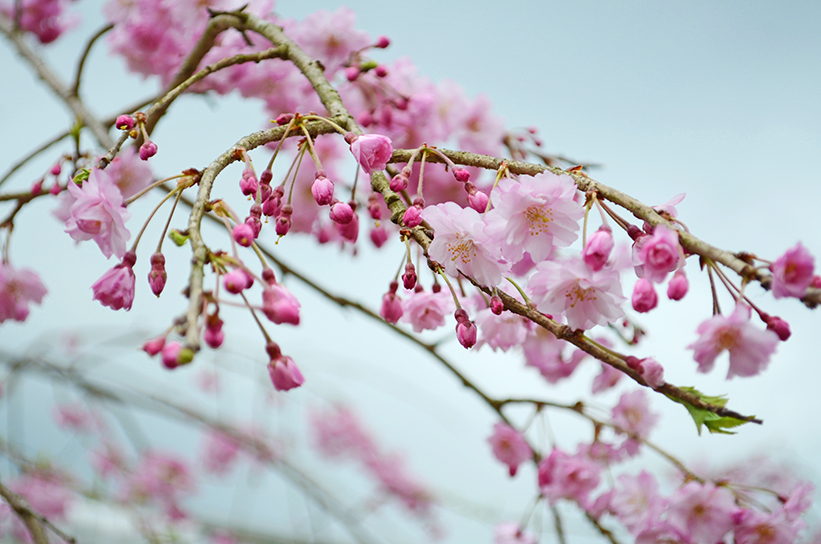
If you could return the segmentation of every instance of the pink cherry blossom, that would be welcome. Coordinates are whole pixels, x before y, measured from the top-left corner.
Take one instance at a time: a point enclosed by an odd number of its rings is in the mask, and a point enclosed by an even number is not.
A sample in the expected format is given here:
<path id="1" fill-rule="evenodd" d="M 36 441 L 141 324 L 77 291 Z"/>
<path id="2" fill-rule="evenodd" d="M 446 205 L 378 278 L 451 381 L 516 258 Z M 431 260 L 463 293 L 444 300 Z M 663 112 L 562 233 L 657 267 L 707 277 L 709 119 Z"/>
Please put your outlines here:
<path id="1" fill-rule="evenodd" d="M 451 312 L 454 305 L 453 300 L 449 293 L 442 291 L 435 293 L 428 291 L 415 292 L 407 299 L 403 301 L 403 310 L 402 321 L 411 324 L 415 332 L 420 332 L 424 330 L 433 330 L 445 324 L 447 315 Z"/>
<path id="2" fill-rule="evenodd" d="M 130 214 L 123 206 L 123 196 L 107 172 L 93 167 L 88 178 L 79 188 L 75 183 L 68 183 L 68 192 L 74 200 L 69 209 L 65 232 L 69 233 L 73 239 L 80 241 L 93 239 L 107 258 L 113 255 L 121 259 L 126 251 L 126 243 L 131 235 L 124 223 L 130 218 Z"/>
<path id="3" fill-rule="evenodd" d="M 167 505 L 174 504 L 182 497 L 192 493 L 196 486 L 194 477 L 185 461 L 174 454 L 156 451 L 147 451 L 142 457 L 138 465 L 125 482 L 125 495 L 134 502 L 140 503 L 149 499 L 163 502 Z"/>
<path id="4" fill-rule="evenodd" d="M 350 148 L 351 152 L 366 174 L 370 174 L 374 171 L 384 170 L 388 161 L 391 157 L 393 152 L 391 139 L 385 136 L 377 134 L 361 135 L 352 142 Z"/>
<path id="5" fill-rule="evenodd" d="M 717 487 L 711 483 L 701 483 L 693 481 L 684 485 L 669 497 L 669 507 L 667 511 L 667 520 L 675 529 L 688 536 L 694 542 L 713 543 L 722 541 L 724 536 L 733 528 L 733 514 L 737 507 L 731 493 L 725 488 Z"/>
<path id="6" fill-rule="evenodd" d="M 728 317 L 717 315 L 701 323 L 698 328 L 699 339 L 686 347 L 694 350 L 694 358 L 698 365 L 698 371 L 705 373 L 711 370 L 718 355 L 725 350 L 729 351 L 730 362 L 727 379 L 737 376 L 746 377 L 756 375 L 765 369 L 779 341 L 777 334 L 770 330 L 756 328 L 750 322 L 751 310 L 749 306 L 739 303 L 732 314 Z"/>
<path id="7" fill-rule="evenodd" d="M 636 390 L 632 392 L 622 394 L 618 403 L 613 409 L 611 415 L 614 424 L 629 432 L 644 438 L 648 436 L 650 431 L 659 419 L 659 415 L 650 411 L 649 400 L 644 390 Z"/>
<path id="8" fill-rule="evenodd" d="M 593 379 L 591 393 L 597 393 L 613 388 L 621 380 L 624 375 L 624 373 L 611 366 L 604 363 L 600 363 L 601 372 Z"/>
<path id="9" fill-rule="evenodd" d="M 641 471 L 637 476 L 622 474 L 617 479 L 620 485 L 614 489 L 609 501 L 609 509 L 634 535 L 652 526 L 658 521 L 667 503 L 658 493 L 658 485 L 654 477 L 645 471 Z"/>
<path id="10" fill-rule="evenodd" d="M 774 298 L 791 297 L 802 298 L 813 280 L 814 270 L 814 258 L 800 242 L 778 259 L 771 267 L 773 275 L 771 287 Z"/>
<path id="11" fill-rule="evenodd" d="M 660 363 L 651 357 L 642 359 L 639 364 L 639 373 L 645 380 L 650 387 L 656 389 L 665 383 L 663 379 L 664 370 Z"/>
<path id="12" fill-rule="evenodd" d="M 786 517 L 783 508 L 771 513 L 765 513 L 754 510 L 744 510 L 735 515 L 736 523 L 733 535 L 735 544 L 791 544 L 796 543 L 798 532 L 805 527 L 806 523 L 800 519 L 791 520 Z"/>
<path id="13" fill-rule="evenodd" d="M 219 475 L 223 475 L 230 471 L 240 452 L 241 446 L 239 442 L 232 436 L 220 431 L 210 428 L 205 436 L 205 440 L 202 449 L 202 455 L 203 463 L 206 469 L 213 474 Z"/>
<path id="14" fill-rule="evenodd" d="M 652 282 L 642 276 L 635 284 L 631 300 L 633 309 L 640 313 L 644 313 L 648 312 L 656 307 L 658 303 L 658 297 Z"/>
<path id="15" fill-rule="evenodd" d="M 482 333 L 478 346 L 487 345 L 493 350 L 507 351 L 522 344 L 532 328 L 532 323 L 518 315 L 508 312 L 498 315 L 492 312 L 491 308 L 484 308 L 476 314 L 476 323 Z"/>
<path id="16" fill-rule="evenodd" d="M 56 475 L 45 472 L 31 472 L 9 482 L 8 486 L 11 490 L 25 498 L 36 512 L 51 519 L 56 518 L 60 519 L 65 517 L 66 510 L 72 498 L 71 493 L 63 482 Z"/>
<path id="17" fill-rule="evenodd" d="M 27 268 L 15 269 L 10 265 L 0 262 L 0 324 L 8 319 L 19 321 L 23 321 L 29 316 L 29 303 L 40 304 L 47 291 L 35 272 Z"/>
<path id="18" fill-rule="evenodd" d="M 86 407 L 79 403 L 64 403 L 54 407 L 53 412 L 53 416 L 57 425 L 62 428 L 80 433 L 90 433 L 97 427 L 95 417 Z"/>
<path id="19" fill-rule="evenodd" d="M 527 291 L 533 301 L 541 311 L 554 315 L 563 315 L 572 329 L 588 330 L 596 325 L 606 325 L 624 316 L 621 306 L 625 299 L 622 293 L 618 272 L 608 267 L 593 272 L 580 258 L 561 263 L 552 261 L 545 261 L 538 264 L 536 268 L 537 272 L 532 275 L 527 284 Z"/>
<path id="20" fill-rule="evenodd" d="M 125 309 L 130 310 L 133 302 L 135 289 L 135 276 L 133 270 L 137 255 L 132 251 L 128 251 L 125 255 L 122 262 L 106 272 L 92 285 L 93 299 L 115 310 Z"/>
<path id="21" fill-rule="evenodd" d="M 570 456 L 555 447 L 548 457 L 539 464 L 538 471 L 538 484 L 543 495 L 549 500 L 550 504 L 554 504 L 560 499 L 564 498 L 576 501 L 584 508 L 588 505 L 588 496 L 600 483 L 601 466 L 580 454 Z"/>
<path id="22" fill-rule="evenodd" d="M 494 207 L 486 216 L 488 234 L 500 242 L 502 255 L 511 262 L 519 261 L 527 251 L 537 263 L 547 258 L 555 247 L 568 247 L 578 238 L 579 221 L 584 215 L 584 208 L 575 201 L 576 187 L 570 176 L 559 176 L 547 172 L 531 176 L 522 176 L 519 182 L 504 177 L 490 194 Z"/>
<path id="23" fill-rule="evenodd" d="M 110 178 L 120 191 L 124 199 L 130 198 L 147 187 L 155 180 L 151 169 L 146 162 L 139 159 L 136 149 L 133 146 L 122 150 L 112 161 L 105 170 Z"/>
<path id="24" fill-rule="evenodd" d="M 278 345 L 274 343 L 270 343 L 266 348 L 270 357 L 268 368 L 270 378 L 274 386 L 277 391 L 286 391 L 299 387 L 304 383 L 305 379 L 292 358 L 282 354 Z"/>
<path id="25" fill-rule="evenodd" d="M 654 228 L 652 235 L 646 235 L 637 239 L 633 247 L 633 263 L 638 277 L 645 277 L 652 282 L 659 283 L 663 281 L 668 273 L 680 267 L 684 261 L 684 254 L 679 242 L 679 236 L 677 231 L 671 229 L 664 225 L 659 225 Z"/>
<path id="26" fill-rule="evenodd" d="M 435 237 L 429 248 L 429 255 L 442 265 L 447 273 L 454 277 L 458 277 L 460 272 L 470 277 L 485 286 L 497 286 L 501 281 L 502 275 L 507 269 L 506 265 L 502 264 L 492 250 L 489 238 L 485 233 L 481 215 L 471 208 L 463 208 L 452 202 L 427 207 L 422 210 L 422 217 L 435 229 Z"/>
<path id="27" fill-rule="evenodd" d="M 282 285 L 275 283 L 266 287 L 263 291 L 263 312 L 268 319 L 277 324 L 288 323 L 294 325 L 300 324 L 300 309 L 301 305 L 294 295 Z"/>
<path id="28" fill-rule="evenodd" d="M 541 327 L 534 327 L 523 343 L 523 350 L 527 365 L 537 368 L 543 377 L 550 383 L 555 383 L 572 375 L 575 370 L 586 355 L 583 351 L 572 348 L 572 354 L 568 357 L 564 355 L 563 351 L 570 346 L 567 342 L 557 339 L 552 333 Z"/>
<path id="29" fill-rule="evenodd" d="M 383 296 L 382 303 L 380 310 L 380 316 L 388 322 L 393 324 L 397 323 L 403 314 L 403 309 L 402 300 L 397 296 L 396 292 L 398 288 L 398 283 L 395 281 L 391 283 L 389 291 Z"/>
<path id="30" fill-rule="evenodd" d="M 491 445 L 494 456 L 501 462 L 508 465 L 510 476 L 515 476 L 518 466 L 522 463 L 532 458 L 533 453 L 529 446 L 520 433 L 505 423 L 499 422 L 494 425 L 494 434 L 487 439 Z"/>

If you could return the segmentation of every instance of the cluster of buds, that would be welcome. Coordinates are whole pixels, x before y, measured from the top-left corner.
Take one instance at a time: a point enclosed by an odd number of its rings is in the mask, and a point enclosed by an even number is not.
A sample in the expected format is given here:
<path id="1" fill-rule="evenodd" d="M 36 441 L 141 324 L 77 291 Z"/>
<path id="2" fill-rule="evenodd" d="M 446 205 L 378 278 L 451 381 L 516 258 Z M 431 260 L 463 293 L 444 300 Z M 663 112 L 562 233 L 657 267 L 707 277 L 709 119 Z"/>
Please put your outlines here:
<path id="1" fill-rule="evenodd" d="M 144 141 L 139 150 L 139 155 L 142 160 L 146 161 L 157 153 L 157 145 L 151 141 L 145 128 L 145 124 L 147 119 L 143 112 L 137 112 L 133 117 L 125 114 L 118 116 L 115 122 L 116 128 L 128 133 L 131 138 L 136 139 L 142 135 Z"/>

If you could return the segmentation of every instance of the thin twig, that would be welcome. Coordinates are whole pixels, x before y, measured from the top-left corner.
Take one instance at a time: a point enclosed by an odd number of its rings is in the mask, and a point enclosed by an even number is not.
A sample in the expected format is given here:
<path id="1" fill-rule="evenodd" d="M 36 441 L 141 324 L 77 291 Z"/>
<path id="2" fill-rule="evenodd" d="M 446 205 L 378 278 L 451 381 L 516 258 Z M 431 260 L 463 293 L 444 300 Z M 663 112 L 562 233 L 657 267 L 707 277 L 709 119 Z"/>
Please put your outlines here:
<path id="1" fill-rule="evenodd" d="M 32 538 L 36 544 L 48 544 L 48 539 L 43 531 L 43 527 L 47 528 L 63 540 L 71 544 L 76 544 L 76 539 L 68 535 L 56 527 L 44 516 L 33 510 L 24 498 L 10 490 L 0 482 L 0 494 L 26 526 Z"/>

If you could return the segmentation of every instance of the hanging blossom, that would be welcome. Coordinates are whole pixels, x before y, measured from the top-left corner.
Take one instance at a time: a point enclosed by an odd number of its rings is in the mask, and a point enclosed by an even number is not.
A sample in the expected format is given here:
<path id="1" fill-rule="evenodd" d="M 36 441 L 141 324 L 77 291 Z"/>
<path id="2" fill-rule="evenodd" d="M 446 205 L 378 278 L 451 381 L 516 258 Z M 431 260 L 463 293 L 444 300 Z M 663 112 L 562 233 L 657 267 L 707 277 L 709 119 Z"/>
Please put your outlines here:
<path id="1" fill-rule="evenodd" d="M 559 339 L 542 327 L 535 327 L 528 335 L 522 345 L 527 366 L 532 366 L 538 369 L 542 376 L 550 383 L 554 384 L 572 374 L 587 354 L 582 351 L 574 348 L 570 356 L 566 356 L 563 352 L 570 344 Z"/>
<path id="2" fill-rule="evenodd" d="M 527 291 L 532 300 L 541 311 L 554 315 L 563 315 L 572 329 L 588 330 L 596 325 L 606 325 L 625 315 L 620 305 L 626 300 L 622 293 L 618 272 L 608 267 L 593 272 L 580 258 L 561 263 L 552 261 L 545 261 L 536 265 L 537 272 L 530 277 L 527 286 Z"/>
<path id="3" fill-rule="evenodd" d="M 507 351 L 515 347 L 522 345 L 533 326 L 531 322 L 512 312 L 505 312 L 501 315 L 494 314 L 490 308 L 483 308 L 477 312 L 475 320 L 482 333 L 481 338 L 478 343 L 479 347 L 486 344 L 493 350 Z"/>
<path id="4" fill-rule="evenodd" d="M 651 235 L 642 236 L 637 239 L 633 247 L 633 263 L 637 276 L 644 278 L 656 283 L 663 282 L 668 273 L 680 268 L 684 263 L 684 254 L 679 242 L 678 232 L 663 225 L 657 225 Z"/>
<path id="5" fill-rule="evenodd" d="M 0 263 L 0 323 L 10 319 L 17 321 L 23 321 L 29 316 L 29 303 L 40 304 L 47 291 L 37 274 L 32 270 L 23 268 L 15 269 L 8 264 Z"/>
<path id="6" fill-rule="evenodd" d="M 425 330 L 433 330 L 445 324 L 447 315 L 453 311 L 454 304 L 451 295 L 444 291 L 435 292 L 421 291 L 416 291 L 407 299 L 402 301 L 403 314 L 401 320 L 412 325 L 415 333 Z"/>
<path id="7" fill-rule="evenodd" d="M 737 376 L 746 377 L 756 375 L 765 369 L 779 341 L 777 334 L 770 330 L 756 328 L 750 323 L 751 311 L 749 306 L 739 303 L 732 314 L 728 317 L 717 315 L 701 323 L 698 328 L 699 339 L 686 347 L 694 350 L 693 356 L 698 365 L 698 371 L 705 373 L 711 370 L 718 355 L 726 349 L 729 353 L 730 362 L 727 379 Z"/>
<path id="8" fill-rule="evenodd" d="M 471 208 L 461 208 L 457 203 L 448 202 L 427 207 L 422 210 L 422 217 L 434 228 L 436 235 L 429 248 L 429 255 L 443 266 L 448 274 L 457 278 L 460 272 L 476 280 L 479 284 L 491 287 L 499 284 L 507 268 L 493 252 L 490 240 L 484 229 L 481 215 Z"/>
<path id="9" fill-rule="evenodd" d="M 771 288 L 774 298 L 791 297 L 802 298 L 813 281 L 814 265 L 814 258 L 800 242 L 778 259 L 771 267 L 773 275 Z"/>
<path id="10" fill-rule="evenodd" d="M 108 259 L 112 254 L 121 259 L 126 254 L 126 242 L 131 236 L 124 223 L 132 216 L 123 205 L 123 196 L 111 177 L 104 171 L 93 167 L 88 179 L 84 181 L 81 188 L 72 182 L 68 183 L 68 193 L 75 198 L 69 209 L 65 231 L 75 240 L 94 240 Z"/>
<path id="11" fill-rule="evenodd" d="M 492 448 L 494 456 L 501 462 L 508 466 L 510 477 L 515 476 L 519 465 L 520 464 L 531 459 L 533 455 L 532 450 L 520 433 L 509 425 L 499 422 L 494 425 L 494 434 L 487 439 Z"/>
<path id="12" fill-rule="evenodd" d="M 537 264 L 547 258 L 555 247 L 568 247 L 578 238 L 579 222 L 584 217 L 584 208 L 575 201 L 576 187 L 571 177 L 545 172 L 532 177 L 523 176 L 519 182 L 504 177 L 490 194 L 494 208 L 487 213 L 485 220 L 488 226 L 487 233 L 500 243 L 502 255 L 511 262 L 518 262 L 526 251 Z"/>

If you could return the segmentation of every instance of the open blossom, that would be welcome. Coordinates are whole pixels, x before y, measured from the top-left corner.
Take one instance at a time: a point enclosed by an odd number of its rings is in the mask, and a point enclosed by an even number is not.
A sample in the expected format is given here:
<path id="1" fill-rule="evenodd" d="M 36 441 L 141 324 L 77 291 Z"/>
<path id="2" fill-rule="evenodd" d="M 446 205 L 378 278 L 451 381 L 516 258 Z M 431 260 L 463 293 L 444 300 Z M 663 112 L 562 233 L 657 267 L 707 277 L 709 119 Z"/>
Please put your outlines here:
<path id="1" fill-rule="evenodd" d="M 126 243 L 131 235 L 124 223 L 130 218 L 130 214 L 123 205 L 123 196 L 108 173 L 97 168 L 92 168 L 88 179 L 83 182 L 82 188 L 73 183 L 68 183 L 68 192 L 74 200 L 69 209 L 65 232 L 69 233 L 73 239 L 80 241 L 93 239 L 107 258 L 113 255 L 121 259 L 126 251 Z"/>
<path id="2" fill-rule="evenodd" d="M 777 334 L 770 330 L 757 328 L 750 323 L 751 310 L 749 306 L 739 303 L 732 314 L 728 317 L 717 315 L 701 323 L 698 328 L 699 339 L 688 346 L 688 349 L 693 349 L 699 372 L 707 372 L 711 370 L 718 355 L 725 350 L 729 351 L 730 362 L 727 378 L 735 376 L 749 377 L 760 373 L 766 366 L 779 341 Z"/>
<path id="3" fill-rule="evenodd" d="M 443 290 L 437 293 L 426 291 L 415 292 L 407 299 L 402 301 L 403 310 L 402 321 L 411 324 L 416 333 L 426 330 L 433 330 L 445 324 L 447 315 L 451 312 L 454 304 L 451 295 Z"/>
<path id="4" fill-rule="evenodd" d="M 555 504 L 559 499 L 564 498 L 576 501 L 583 507 L 587 506 L 589 493 L 597 487 L 600 481 L 601 465 L 580 454 L 570 456 L 555 447 L 550 455 L 539 464 L 538 471 L 538 483 L 543 495 L 549 500 L 550 504 Z"/>
<path id="5" fill-rule="evenodd" d="M 542 376 L 550 383 L 556 383 L 560 380 L 569 377 L 575 370 L 586 355 L 583 351 L 574 349 L 573 353 L 567 358 L 562 351 L 570 345 L 566 342 L 558 339 L 551 333 L 542 327 L 535 327 L 528 335 L 522 345 L 527 366 L 532 366 L 538 369 Z"/>
<path id="6" fill-rule="evenodd" d="M 652 235 L 640 237 L 633 246 L 633 263 L 638 277 L 644 277 L 655 283 L 659 283 L 663 281 L 668 273 L 674 271 L 682 265 L 685 257 L 679 242 L 678 232 L 663 225 L 659 225 L 654 228 Z"/>
<path id="7" fill-rule="evenodd" d="M 482 332 L 479 345 L 487 345 L 493 350 L 507 351 L 522 344 L 532 327 L 531 322 L 512 312 L 507 312 L 500 315 L 494 314 L 490 308 L 484 308 L 476 314 L 476 323 Z"/>
<path id="8" fill-rule="evenodd" d="M 488 438 L 488 442 L 490 443 L 495 457 L 504 464 L 508 465 L 510 476 L 515 476 L 519 464 L 532 458 L 533 453 L 529 446 L 520 433 L 507 424 L 499 422 L 494 425 L 494 432 L 492 436 Z"/>
<path id="9" fill-rule="evenodd" d="M 365 173 L 370 174 L 375 170 L 377 171 L 384 170 L 388 161 L 391 157 L 393 151 L 390 138 L 377 134 L 361 135 L 351 143 L 350 150 L 354 157 L 361 166 Z"/>
<path id="10" fill-rule="evenodd" d="M 167 503 L 175 503 L 181 496 L 189 494 L 195 490 L 195 480 L 186 462 L 173 454 L 155 451 L 149 451 L 144 454 L 135 470 L 130 474 L 126 484 L 126 496 L 136 502 L 142 502 L 148 499 L 158 500 Z"/>
<path id="11" fill-rule="evenodd" d="M 128 199 L 147 187 L 155 180 L 151 169 L 145 161 L 140 160 L 135 148 L 133 146 L 123 150 L 114 158 L 105 171 L 120 191 L 124 199 Z"/>
<path id="12" fill-rule="evenodd" d="M 523 176 L 519 182 L 504 177 L 490 194 L 495 207 L 486 215 L 487 233 L 500 242 L 502 255 L 511 262 L 519 261 L 527 251 L 537 263 L 547 258 L 555 247 L 568 247 L 578 238 L 579 222 L 584 215 L 584 207 L 574 201 L 576 186 L 570 176 L 559 176 L 547 172 L 531 176 Z"/>
<path id="13" fill-rule="evenodd" d="M 14 269 L 10 265 L 0 262 L 0 323 L 10 319 L 23 322 L 28 316 L 30 303 L 40 304 L 47 291 L 36 273 L 29 269 Z"/>
<path id="14" fill-rule="evenodd" d="M 629 432 L 634 433 L 641 437 L 647 437 L 650 431 L 660 417 L 656 414 L 651 412 L 649 408 L 649 400 L 646 394 L 643 390 L 636 390 L 630 393 L 623 393 L 618 403 L 612 410 L 612 422 L 616 425 Z"/>
<path id="15" fill-rule="evenodd" d="M 480 284 L 490 287 L 498 285 L 501 281 L 503 273 L 507 268 L 493 252 L 489 237 L 485 233 L 481 215 L 471 208 L 462 208 L 453 202 L 445 203 L 427 207 L 422 210 L 422 217 L 435 229 L 435 237 L 429 248 L 429 255 L 444 267 L 446 272 L 453 277 L 458 277 L 460 272 L 474 279 Z"/>
<path id="16" fill-rule="evenodd" d="M 132 250 L 125 254 L 122 262 L 106 272 L 92 285 L 93 299 L 99 301 L 104 305 L 116 310 L 124 309 L 130 310 L 133 302 L 135 290 L 135 278 L 133 267 L 136 261 L 136 255 Z"/>
<path id="17" fill-rule="evenodd" d="M 230 471 L 234 462 L 240 453 L 241 445 L 234 437 L 215 429 L 208 429 L 202 449 L 202 457 L 205 468 L 210 472 L 217 475 L 223 475 Z"/>
<path id="18" fill-rule="evenodd" d="M 552 261 L 545 261 L 538 264 L 536 273 L 532 275 L 527 284 L 527 291 L 533 301 L 541 311 L 554 315 L 564 315 L 569 326 L 574 329 L 587 330 L 596 325 L 605 325 L 622 317 L 624 313 L 621 306 L 625 299 L 622 293 L 618 272 L 607 267 L 593 272 L 580 258 L 561 263 Z"/>
<path id="19" fill-rule="evenodd" d="M 617 478 L 620 485 L 614 489 L 609 498 L 608 510 L 618 517 L 628 530 L 635 534 L 652 525 L 659 520 L 665 507 L 665 500 L 658 493 L 658 485 L 654 477 L 645 471 L 641 471 L 637 476 L 622 474 Z"/>
<path id="20" fill-rule="evenodd" d="M 733 496 L 727 489 L 708 483 L 703 484 L 693 481 L 684 485 L 669 497 L 669 504 L 667 521 L 672 527 L 691 538 L 693 542 L 713 543 L 723 541 L 723 537 L 733 528 L 733 514 L 737 509 Z"/>
<path id="21" fill-rule="evenodd" d="M 778 259 L 771 267 L 773 274 L 771 289 L 774 297 L 779 298 L 792 296 L 798 298 L 803 297 L 807 289 L 813 281 L 814 267 L 814 258 L 800 242 Z"/>

